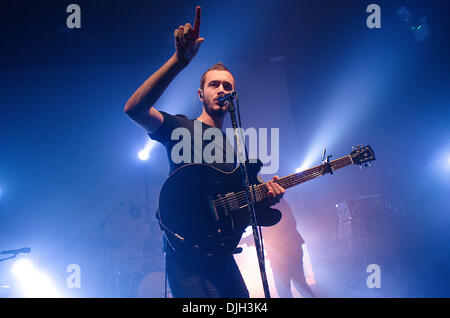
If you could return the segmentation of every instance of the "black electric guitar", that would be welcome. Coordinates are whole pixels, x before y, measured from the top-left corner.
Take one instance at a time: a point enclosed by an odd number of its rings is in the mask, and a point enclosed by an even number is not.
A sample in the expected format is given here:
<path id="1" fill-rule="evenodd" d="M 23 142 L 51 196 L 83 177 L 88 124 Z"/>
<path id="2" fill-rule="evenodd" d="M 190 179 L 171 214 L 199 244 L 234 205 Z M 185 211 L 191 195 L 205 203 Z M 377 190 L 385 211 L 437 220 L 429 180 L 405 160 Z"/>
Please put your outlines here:
<path id="1" fill-rule="evenodd" d="M 232 171 L 228 173 L 203 164 L 188 164 L 178 169 L 168 176 L 160 192 L 158 217 L 160 224 L 169 244 L 176 252 L 187 260 L 194 262 L 203 260 L 213 262 L 221 259 L 233 253 L 239 242 L 244 231 L 250 223 L 250 218 L 239 166 Z M 370 146 L 358 146 L 350 155 L 331 161 L 322 164 L 304 171 L 286 176 L 274 181 L 286 189 L 352 164 L 366 165 L 375 158 L 374 153 Z M 255 163 L 247 163 L 247 169 L 250 181 L 250 191 L 257 215 L 258 224 L 262 226 L 273 226 L 281 220 L 281 212 L 275 209 L 269 208 L 267 201 L 268 193 L 267 186 L 256 178 L 262 165 L 259 160 Z"/>

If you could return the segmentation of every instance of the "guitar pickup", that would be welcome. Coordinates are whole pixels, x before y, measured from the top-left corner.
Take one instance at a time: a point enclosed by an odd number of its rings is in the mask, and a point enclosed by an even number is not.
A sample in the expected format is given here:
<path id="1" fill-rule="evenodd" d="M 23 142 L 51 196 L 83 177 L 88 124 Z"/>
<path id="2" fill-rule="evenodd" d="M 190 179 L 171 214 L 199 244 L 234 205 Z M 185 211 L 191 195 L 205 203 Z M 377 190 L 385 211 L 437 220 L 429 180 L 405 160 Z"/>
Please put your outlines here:
<path id="1" fill-rule="evenodd" d="M 239 203 L 235 193 L 234 192 L 230 192 L 225 195 L 226 204 L 228 208 L 229 211 L 235 211 L 240 209 Z"/>

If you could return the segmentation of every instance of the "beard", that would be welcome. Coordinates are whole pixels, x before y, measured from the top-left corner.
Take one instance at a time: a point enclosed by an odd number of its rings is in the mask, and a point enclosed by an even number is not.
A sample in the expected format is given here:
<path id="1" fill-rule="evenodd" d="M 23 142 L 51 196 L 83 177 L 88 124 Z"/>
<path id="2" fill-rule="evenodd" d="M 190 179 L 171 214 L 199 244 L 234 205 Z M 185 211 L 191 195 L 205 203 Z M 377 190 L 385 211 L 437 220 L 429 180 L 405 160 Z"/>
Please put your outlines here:
<path id="1" fill-rule="evenodd" d="M 221 106 L 216 101 L 212 101 L 212 103 L 208 105 L 208 104 L 204 102 L 203 105 L 203 106 L 206 111 L 211 117 L 222 118 L 223 118 L 228 111 L 229 111 L 228 102 Z"/>

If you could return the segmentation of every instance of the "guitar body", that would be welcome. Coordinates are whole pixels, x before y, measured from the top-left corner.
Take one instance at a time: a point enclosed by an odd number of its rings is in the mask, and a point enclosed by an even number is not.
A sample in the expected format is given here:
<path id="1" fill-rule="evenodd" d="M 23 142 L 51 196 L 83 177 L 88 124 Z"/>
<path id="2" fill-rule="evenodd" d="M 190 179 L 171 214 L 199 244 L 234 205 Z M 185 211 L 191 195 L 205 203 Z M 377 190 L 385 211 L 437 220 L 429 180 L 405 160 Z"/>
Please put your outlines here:
<path id="1" fill-rule="evenodd" d="M 237 167 L 231 172 L 224 172 L 207 165 L 199 164 L 188 164 L 176 170 L 168 177 L 163 186 L 160 195 L 158 215 L 161 227 L 170 245 L 180 256 L 193 263 L 219 261 L 233 253 L 239 242 L 244 231 L 251 222 L 241 176 L 241 167 Z M 349 155 L 332 161 L 327 160 L 322 164 L 297 173 L 289 175 L 274 181 L 286 189 L 335 171 L 351 164 L 357 164 L 366 166 L 376 158 L 371 146 L 357 146 Z M 272 226 L 279 222 L 282 214 L 278 210 L 269 208 L 266 200 L 268 196 L 266 186 L 259 181 L 257 176 L 263 163 L 259 161 L 246 164 L 250 185 L 252 201 L 255 202 L 256 217 L 259 225 L 264 226 Z"/>
<path id="2" fill-rule="evenodd" d="M 169 244 L 179 255 L 189 261 L 211 262 L 218 261 L 233 253 L 239 242 L 244 231 L 251 222 L 247 206 L 242 204 L 243 196 L 239 196 L 241 204 L 235 204 L 239 201 L 232 200 L 234 194 L 241 192 L 245 189 L 242 183 L 241 170 L 239 166 L 233 171 L 228 173 L 204 164 L 188 164 L 174 171 L 165 182 L 160 193 L 159 206 L 159 216 L 162 228 Z M 266 201 L 255 203 L 258 223 L 263 226 L 270 226 L 278 223 L 281 218 L 281 213 L 277 210 L 268 208 Z M 255 163 L 247 163 L 247 169 L 251 185 L 261 184 L 256 177 L 263 163 L 259 161 Z"/>

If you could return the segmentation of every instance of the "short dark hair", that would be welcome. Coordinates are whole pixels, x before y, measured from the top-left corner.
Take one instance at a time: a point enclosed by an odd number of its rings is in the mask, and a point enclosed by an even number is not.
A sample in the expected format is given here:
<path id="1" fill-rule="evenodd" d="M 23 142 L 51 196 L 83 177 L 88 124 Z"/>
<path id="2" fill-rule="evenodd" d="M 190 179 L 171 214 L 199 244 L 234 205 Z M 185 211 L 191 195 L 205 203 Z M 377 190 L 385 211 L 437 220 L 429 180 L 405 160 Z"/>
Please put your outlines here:
<path id="1" fill-rule="evenodd" d="M 217 70 L 222 71 L 226 71 L 232 74 L 230 70 L 223 64 L 220 62 L 217 63 L 211 67 L 202 75 L 200 83 L 200 87 L 203 91 L 206 78 L 206 74 L 210 71 Z"/>

